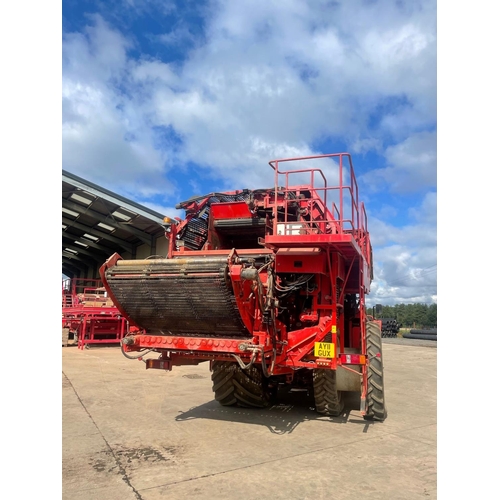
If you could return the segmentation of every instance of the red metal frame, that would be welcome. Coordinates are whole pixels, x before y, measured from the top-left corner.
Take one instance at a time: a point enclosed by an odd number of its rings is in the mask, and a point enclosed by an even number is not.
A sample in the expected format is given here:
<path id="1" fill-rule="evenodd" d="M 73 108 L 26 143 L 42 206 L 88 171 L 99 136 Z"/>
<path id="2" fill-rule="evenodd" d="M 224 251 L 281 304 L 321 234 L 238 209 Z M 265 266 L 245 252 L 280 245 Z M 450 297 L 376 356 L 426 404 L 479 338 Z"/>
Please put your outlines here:
<path id="1" fill-rule="evenodd" d="M 348 153 L 273 160 L 269 163 L 275 174 L 275 189 L 256 195 L 251 206 L 239 201 L 213 204 L 211 208 L 210 233 L 201 251 L 178 247 L 177 237 L 207 203 L 209 197 L 186 203 L 186 219 L 168 225 L 166 235 L 169 240 L 168 259 L 210 256 L 227 256 L 228 274 L 241 317 L 249 333 L 248 339 L 156 335 L 142 330 L 126 338 L 124 348 L 127 352 L 152 349 L 162 354 L 159 360 L 149 360 L 147 367 L 171 370 L 172 366 L 207 360 L 233 360 L 235 354 L 246 364 L 252 359 L 259 364 L 264 356 L 267 367 L 273 366 L 272 375 L 292 375 L 297 368 L 336 370 L 340 366 L 352 371 L 348 365 L 359 365 L 361 369 L 361 409 L 364 413 L 368 385 L 367 372 L 365 295 L 369 293 L 372 276 L 371 248 L 364 204 L 360 202 L 351 157 Z M 270 291 L 279 286 L 284 274 L 296 272 L 314 275 L 314 289 L 304 291 L 311 306 L 297 317 L 300 327 L 289 328 L 278 316 Z M 251 218 L 258 209 L 272 211 L 272 217 L 266 222 L 265 237 L 259 239 L 261 249 L 239 249 L 222 248 L 214 226 L 219 220 Z M 284 162 L 325 159 L 337 168 L 338 184 L 330 187 L 323 172 L 317 168 L 290 170 L 279 170 Z M 274 274 L 265 266 L 256 273 L 239 259 L 240 255 L 265 254 L 270 256 Z M 122 258 L 115 253 L 100 269 L 100 276 L 110 296 L 115 299 L 105 276 Z M 329 358 L 314 355 L 314 347 L 322 341 L 334 344 L 335 356 Z M 355 295 L 357 302 L 357 314 L 344 311 L 344 299 Z M 310 180 L 309 184 L 292 185 L 291 179 L 307 175 Z M 264 318 L 264 311 L 271 312 L 272 322 Z M 346 347 L 357 350 L 354 356 L 346 352 Z M 119 310 L 127 318 L 127 312 L 115 301 Z M 131 324 L 136 325 L 133 318 L 128 318 Z"/>
<path id="2" fill-rule="evenodd" d="M 81 278 L 63 280 L 62 287 L 62 327 L 67 328 L 77 339 L 78 349 L 84 349 L 87 345 L 100 344 L 119 344 L 128 331 L 128 321 L 109 298 L 101 280 Z"/>

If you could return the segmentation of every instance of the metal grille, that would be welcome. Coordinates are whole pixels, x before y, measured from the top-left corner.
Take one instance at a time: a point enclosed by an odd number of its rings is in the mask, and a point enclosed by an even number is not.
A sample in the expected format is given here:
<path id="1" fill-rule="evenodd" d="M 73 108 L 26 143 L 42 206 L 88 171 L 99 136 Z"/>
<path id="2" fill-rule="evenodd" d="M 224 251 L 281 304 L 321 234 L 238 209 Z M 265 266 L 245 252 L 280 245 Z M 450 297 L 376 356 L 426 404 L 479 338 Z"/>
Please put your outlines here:
<path id="1" fill-rule="evenodd" d="M 249 333 L 242 323 L 230 283 L 226 283 L 225 274 L 227 266 L 227 257 L 202 258 L 153 259 L 146 265 L 134 265 L 134 261 L 121 261 L 122 265 L 115 266 L 106 272 L 106 278 L 116 298 L 131 319 L 151 334 L 182 336 L 200 336 L 248 338 Z"/>

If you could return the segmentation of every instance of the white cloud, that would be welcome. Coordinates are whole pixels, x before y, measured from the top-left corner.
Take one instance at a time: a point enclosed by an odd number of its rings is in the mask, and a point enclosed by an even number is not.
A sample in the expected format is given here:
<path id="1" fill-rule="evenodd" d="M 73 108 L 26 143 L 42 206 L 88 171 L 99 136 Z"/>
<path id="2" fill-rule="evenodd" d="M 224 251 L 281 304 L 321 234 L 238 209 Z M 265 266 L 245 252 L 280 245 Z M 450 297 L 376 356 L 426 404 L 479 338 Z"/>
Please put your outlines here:
<path id="1" fill-rule="evenodd" d="M 388 166 L 384 168 L 373 170 L 362 176 L 363 183 L 373 191 L 380 191 L 388 187 L 392 192 L 403 193 L 415 192 L 424 189 L 435 188 L 437 180 L 437 169 L 436 132 L 418 132 L 397 145 L 388 147 L 385 152 Z"/>
<path id="2" fill-rule="evenodd" d="M 352 143 L 355 152 L 380 148 L 380 138 L 367 130 L 368 115 L 376 110 L 381 99 L 405 94 L 413 109 L 425 109 L 426 93 L 435 82 L 428 70 L 423 96 L 422 85 L 414 82 L 434 59 L 434 35 L 431 12 L 414 12 L 411 18 L 400 8 L 384 4 L 384 15 L 374 24 L 371 15 L 377 10 L 373 6 L 355 2 L 338 6 L 329 17 L 322 10 L 298 1 L 278 2 L 242 2 L 217 2 L 219 8 L 207 22 L 206 44 L 194 50 L 181 68 L 175 71 L 167 64 L 149 57 L 139 62 L 127 58 L 128 40 L 97 16 L 84 35 L 68 34 L 64 41 L 65 57 L 64 78 L 105 90 L 106 101 L 113 104 L 107 111 L 119 121 L 124 119 L 113 109 L 125 103 L 144 124 L 143 138 L 150 163 L 158 171 L 162 160 L 154 151 L 152 134 L 146 128 L 152 125 L 172 126 L 186 141 L 178 159 L 203 164 L 219 177 L 231 180 L 240 178 L 240 172 L 261 167 L 249 158 L 260 158 L 258 145 L 263 142 L 274 146 L 267 160 L 276 156 L 279 150 L 293 149 L 326 137 L 342 137 Z M 432 110 L 407 117 L 407 128 L 412 128 L 412 121 L 431 123 L 435 119 Z M 96 134 L 82 137 L 83 144 L 93 147 Z M 123 141 L 124 156 L 129 156 L 130 145 Z M 115 129 L 116 144 L 120 144 L 120 131 Z M 390 129 L 390 115 L 382 123 Z M 131 168 L 139 168 L 140 161 L 132 161 Z M 99 126 L 89 119 L 89 128 Z M 128 88 L 122 88 L 129 75 Z"/>
<path id="3" fill-rule="evenodd" d="M 374 280 L 368 303 L 372 305 L 378 303 L 389 305 L 412 302 L 432 303 L 437 301 L 437 256 L 436 201 L 435 193 L 429 193 L 423 200 L 420 207 L 409 209 L 416 223 L 397 228 L 375 217 L 370 217 L 370 236 L 372 244 L 375 264 L 374 269 Z"/>
<path id="4" fill-rule="evenodd" d="M 191 32 L 187 26 L 183 26 L 181 25 L 164 34 L 158 36 L 157 39 L 164 44 L 170 46 L 179 46 L 183 44 L 193 44 L 197 42 L 197 37 Z"/>
<path id="5" fill-rule="evenodd" d="M 168 64 L 162 63 L 157 60 L 146 60 L 141 61 L 135 65 L 132 64 L 131 72 L 131 76 L 137 83 L 145 85 L 169 85 L 173 87 L 179 84 L 179 79 L 178 77 Z"/>
<path id="6" fill-rule="evenodd" d="M 170 44 L 189 41 L 186 59 L 173 65 L 141 52 L 138 42 L 125 37 L 118 25 L 111 26 L 95 15 L 82 33 L 66 33 L 63 42 L 63 168 L 146 204 L 153 194 L 173 195 L 179 172 L 189 174 L 188 165 L 193 163 L 223 189 L 270 186 L 275 178 L 267 162 L 275 158 L 316 154 L 314 145 L 328 140 L 350 144 L 353 153 L 377 152 L 385 157 L 386 165 L 358 177 L 363 200 L 371 190 L 390 188 L 395 193 L 436 189 L 436 133 L 421 131 L 434 129 L 436 117 L 436 7 L 434 1 L 410 2 L 305 2 L 297 0 L 223 0 L 210 3 L 211 11 L 205 19 L 205 33 L 192 44 L 190 29 L 182 24 L 156 38 Z M 433 279 L 426 270 L 435 263 L 435 193 L 429 193 L 420 207 L 409 212 L 415 224 L 399 228 L 388 224 L 396 209 L 386 206 L 368 221 L 376 251 L 375 297 L 435 297 L 436 291 L 425 280 Z M 159 2 L 127 1 L 130 10 L 159 8 Z M 170 130 L 179 139 L 173 148 L 157 130 Z M 204 193 L 201 179 L 189 178 L 186 182 Z M 406 275 L 407 287 L 389 284 Z M 164 6 L 170 11 L 175 7 L 170 2 Z M 131 57 L 133 47 L 141 55 Z"/>
<path id="7" fill-rule="evenodd" d="M 437 192 L 428 192 L 425 196 L 423 201 L 420 207 L 416 208 L 409 208 L 409 214 L 412 218 L 421 223 L 434 226 L 435 227 L 437 223 Z"/>
<path id="8" fill-rule="evenodd" d="M 130 45 L 126 39 L 106 24 L 100 16 L 94 16 L 95 25 L 87 28 L 86 35 L 74 34 L 67 36 L 63 45 L 63 62 L 64 72 L 62 89 L 63 99 L 62 149 L 63 157 L 63 168 L 106 187 L 115 187 L 132 196 L 167 192 L 173 188 L 163 175 L 168 154 L 154 146 L 155 138 L 143 114 L 130 97 L 119 91 L 117 82 L 125 81 L 128 64 L 126 52 Z"/>
<path id="9" fill-rule="evenodd" d="M 374 137 L 368 137 L 362 138 L 358 137 L 351 142 L 349 149 L 353 154 L 359 154 L 364 153 L 370 151 L 380 151 L 382 147 L 382 143 L 380 139 L 372 138 Z"/>
<path id="10" fill-rule="evenodd" d="M 99 14 L 89 16 L 90 22 L 85 28 L 83 33 L 64 33 L 63 38 L 63 78 L 82 80 L 98 85 L 113 79 L 117 82 L 124 77 L 127 61 L 127 51 L 133 44 L 117 30 L 111 29 Z"/>
<path id="11" fill-rule="evenodd" d="M 177 217 L 181 217 L 185 214 L 183 212 L 175 208 L 175 206 L 170 206 L 156 203 L 152 203 L 146 199 L 146 200 L 137 199 L 137 202 L 163 215 L 163 216 L 167 216 L 171 218 Z"/>

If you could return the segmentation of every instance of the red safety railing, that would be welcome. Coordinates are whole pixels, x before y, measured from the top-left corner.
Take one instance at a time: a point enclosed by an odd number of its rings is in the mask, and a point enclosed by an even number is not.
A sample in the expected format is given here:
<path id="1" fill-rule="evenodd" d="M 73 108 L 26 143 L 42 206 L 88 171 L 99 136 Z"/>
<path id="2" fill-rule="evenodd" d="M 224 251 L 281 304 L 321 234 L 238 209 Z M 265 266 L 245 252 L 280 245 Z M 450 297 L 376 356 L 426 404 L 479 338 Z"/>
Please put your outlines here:
<path id="1" fill-rule="evenodd" d="M 82 349 L 89 344 L 106 344 L 119 343 L 128 330 L 128 323 L 116 307 L 103 286 L 102 281 L 98 279 L 76 278 L 63 280 L 62 287 L 62 327 L 67 328 L 77 341 L 78 347 Z"/>
<path id="2" fill-rule="evenodd" d="M 352 163 L 351 155 L 346 152 L 305 157 L 272 160 L 268 163 L 275 171 L 275 188 L 273 234 L 278 234 L 284 229 L 278 225 L 283 223 L 286 234 L 293 235 L 298 233 L 313 234 L 351 234 L 363 251 L 364 255 L 369 259 L 369 253 L 367 237 L 367 217 L 364 204 L 359 201 L 358 186 Z M 280 164 L 293 161 L 332 159 L 336 168 L 338 183 L 329 187 L 327 177 L 320 168 L 305 168 L 293 170 L 280 170 Z M 310 221 L 301 220 L 300 231 L 294 224 L 297 218 L 290 218 L 288 204 L 279 199 L 283 196 L 285 200 L 295 199 L 304 206 L 309 205 Z M 285 217 L 278 221 L 278 210 L 281 206 Z M 310 196 L 304 196 L 304 192 L 309 192 Z M 329 177 L 333 174 L 336 172 L 329 172 Z"/>

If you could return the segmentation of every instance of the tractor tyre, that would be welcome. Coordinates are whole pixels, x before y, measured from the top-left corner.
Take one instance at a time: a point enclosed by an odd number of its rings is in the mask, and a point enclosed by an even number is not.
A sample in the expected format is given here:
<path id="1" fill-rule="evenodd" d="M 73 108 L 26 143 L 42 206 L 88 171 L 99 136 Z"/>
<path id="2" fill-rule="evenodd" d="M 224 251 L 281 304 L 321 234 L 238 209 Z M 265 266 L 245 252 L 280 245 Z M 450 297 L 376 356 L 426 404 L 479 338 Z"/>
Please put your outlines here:
<path id="1" fill-rule="evenodd" d="M 316 411 L 321 414 L 338 417 L 341 414 L 344 408 L 344 403 L 341 391 L 337 391 L 336 378 L 336 371 L 327 369 L 315 369 L 313 372 L 313 382 Z"/>
<path id="2" fill-rule="evenodd" d="M 213 383 L 212 388 L 215 395 L 215 399 L 223 406 L 229 406 L 236 405 L 237 401 L 234 395 L 234 388 L 233 381 L 236 364 L 231 362 L 214 361 L 212 367 L 212 373 L 211 378 Z"/>
<path id="3" fill-rule="evenodd" d="M 233 381 L 235 388 L 235 396 L 238 401 L 238 406 L 245 407 L 250 407 L 263 408 L 269 405 L 270 398 L 270 392 L 267 388 L 267 379 L 265 378 L 261 367 L 253 365 L 247 369 L 242 369 L 240 366 L 236 365 L 235 373 Z"/>
<path id="4" fill-rule="evenodd" d="M 369 360 L 368 372 L 367 410 L 364 416 L 364 420 L 374 420 L 383 421 L 387 416 L 387 411 L 385 403 L 383 372 L 382 344 L 380 328 L 376 322 L 371 321 L 367 321 L 366 326 L 366 336 L 367 352 Z"/>
<path id="5" fill-rule="evenodd" d="M 237 364 L 233 362 L 214 361 L 212 367 L 212 373 L 213 391 L 215 394 L 215 398 L 222 406 L 234 406 L 264 408 L 269 404 L 270 396 L 265 378 L 260 367 L 252 366 L 244 370 Z"/>

